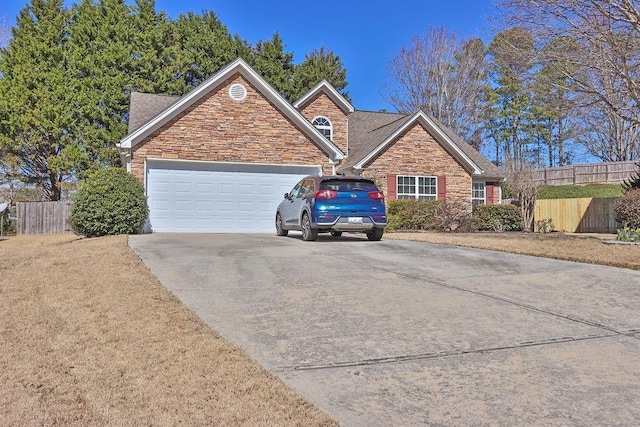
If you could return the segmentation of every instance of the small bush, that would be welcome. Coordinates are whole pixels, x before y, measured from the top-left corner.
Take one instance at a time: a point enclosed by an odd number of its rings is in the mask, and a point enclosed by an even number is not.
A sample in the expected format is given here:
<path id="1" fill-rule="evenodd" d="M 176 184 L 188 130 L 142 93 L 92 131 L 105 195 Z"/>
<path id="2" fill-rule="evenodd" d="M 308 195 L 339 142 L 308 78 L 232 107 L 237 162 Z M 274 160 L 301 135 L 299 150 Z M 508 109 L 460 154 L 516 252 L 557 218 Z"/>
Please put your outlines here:
<path id="1" fill-rule="evenodd" d="M 634 229 L 626 227 L 625 228 L 617 230 L 617 241 L 634 242 L 640 242 L 640 229 Z"/>
<path id="2" fill-rule="evenodd" d="M 442 231 L 471 231 L 473 227 L 472 215 L 468 204 L 462 202 L 452 201 L 445 201 L 437 205 L 433 220 L 427 225 L 429 230 Z"/>
<path id="3" fill-rule="evenodd" d="M 630 176 L 629 180 L 624 180 L 622 186 L 623 191 L 626 192 L 635 189 L 640 189 L 640 162 L 635 163 L 635 164 L 637 168 L 634 174 Z"/>
<path id="4" fill-rule="evenodd" d="M 548 233 L 553 231 L 554 229 L 553 223 L 552 219 L 548 218 L 536 221 L 536 225 L 535 229 L 536 229 L 538 233 Z"/>
<path id="5" fill-rule="evenodd" d="M 148 214 L 148 207 L 142 184 L 134 177 L 121 168 L 106 168 L 93 173 L 87 180 L 82 183 L 76 196 L 72 210 L 72 222 L 76 231 L 88 237 L 121 234 L 131 234 L 140 232 L 146 221 Z"/>
<path id="6" fill-rule="evenodd" d="M 473 221 L 475 229 L 482 231 L 520 231 L 522 228 L 522 218 L 519 207 L 512 205 L 476 205 L 473 210 Z"/>
<path id="7" fill-rule="evenodd" d="M 614 203 L 614 210 L 616 214 L 616 220 L 621 223 L 626 227 L 636 229 L 640 228 L 640 189 L 633 189 L 626 192 L 623 197 L 617 199 Z"/>

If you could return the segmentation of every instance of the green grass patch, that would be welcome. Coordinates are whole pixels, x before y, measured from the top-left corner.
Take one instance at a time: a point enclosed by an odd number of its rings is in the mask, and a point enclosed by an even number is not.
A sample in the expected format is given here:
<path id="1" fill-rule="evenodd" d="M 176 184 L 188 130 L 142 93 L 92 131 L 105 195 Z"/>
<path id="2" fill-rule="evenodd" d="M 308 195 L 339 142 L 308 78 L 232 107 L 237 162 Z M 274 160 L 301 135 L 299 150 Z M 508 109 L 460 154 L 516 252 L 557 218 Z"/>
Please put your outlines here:
<path id="1" fill-rule="evenodd" d="M 589 184 L 585 185 L 573 185 L 551 186 L 544 186 L 539 190 L 538 199 L 557 199 L 580 198 L 612 198 L 621 197 L 623 194 L 623 187 L 619 184 Z"/>

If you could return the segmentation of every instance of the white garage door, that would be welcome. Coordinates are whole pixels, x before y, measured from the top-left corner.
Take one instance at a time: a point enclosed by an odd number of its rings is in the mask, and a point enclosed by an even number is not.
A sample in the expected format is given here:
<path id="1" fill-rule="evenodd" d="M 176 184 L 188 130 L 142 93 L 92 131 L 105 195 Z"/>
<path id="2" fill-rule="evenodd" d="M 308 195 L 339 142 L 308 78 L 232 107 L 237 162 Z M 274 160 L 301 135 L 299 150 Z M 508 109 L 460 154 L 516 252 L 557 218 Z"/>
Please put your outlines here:
<path id="1" fill-rule="evenodd" d="M 242 164 L 182 161 L 147 161 L 147 193 L 150 212 L 149 225 L 150 231 L 157 232 L 214 233 L 267 233 L 274 232 L 275 211 L 285 192 L 289 191 L 303 176 L 320 174 L 320 166 L 295 166 Z"/>

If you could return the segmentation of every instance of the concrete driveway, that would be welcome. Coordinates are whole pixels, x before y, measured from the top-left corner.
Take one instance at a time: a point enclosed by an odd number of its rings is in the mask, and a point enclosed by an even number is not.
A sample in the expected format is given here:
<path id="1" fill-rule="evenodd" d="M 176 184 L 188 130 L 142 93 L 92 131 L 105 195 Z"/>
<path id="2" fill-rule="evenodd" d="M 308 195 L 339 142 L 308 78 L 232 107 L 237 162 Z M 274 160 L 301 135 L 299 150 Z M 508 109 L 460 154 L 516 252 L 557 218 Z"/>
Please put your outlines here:
<path id="1" fill-rule="evenodd" d="M 132 236 L 128 242 L 161 282 L 219 333 L 244 349 L 254 358 L 346 426 L 425 425 L 637 425 L 640 421 L 640 272 L 487 251 L 392 240 L 372 242 L 358 236 L 336 239 L 321 235 L 316 242 L 303 242 L 297 233 L 285 238 L 266 235 L 192 235 L 160 234 Z"/>

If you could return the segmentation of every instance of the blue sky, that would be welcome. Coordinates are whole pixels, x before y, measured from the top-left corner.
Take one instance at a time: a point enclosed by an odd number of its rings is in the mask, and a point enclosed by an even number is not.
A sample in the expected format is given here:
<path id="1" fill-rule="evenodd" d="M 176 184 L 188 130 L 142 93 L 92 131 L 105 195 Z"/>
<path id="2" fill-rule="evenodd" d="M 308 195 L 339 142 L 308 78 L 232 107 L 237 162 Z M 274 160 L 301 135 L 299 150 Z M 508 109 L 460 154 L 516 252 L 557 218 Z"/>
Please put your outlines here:
<path id="1" fill-rule="evenodd" d="M 156 8 L 173 17 L 190 10 L 199 13 L 204 10 L 214 11 L 231 32 L 239 35 L 251 43 L 269 38 L 278 31 L 286 44 L 286 50 L 295 52 L 295 63 L 302 61 L 305 53 L 323 46 L 340 56 L 347 70 L 348 90 L 356 109 L 377 111 L 382 108 L 394 111 L 383 99 L 382 94 L 389 61 L 404 46 L 408 46 L 413 36 L 425 34 L 431 27 L 444 26 L 464 37 L 480 37 L 488 41 L 491 37 L 489 18 L 496 15 L 492 0 L 406 0 L 395 2 L 391 0 L 326 0 L 322 2 L 234 0 L 217 1 L 194 0 L 190 1 L 156 0 Z M 28 1 L 16 0 L 2 0 L 0 4 L 0 19 L 13 23 L 20 9 L 27 5 Z M 70 6 L 73 1 L 65 1 Z"/>

